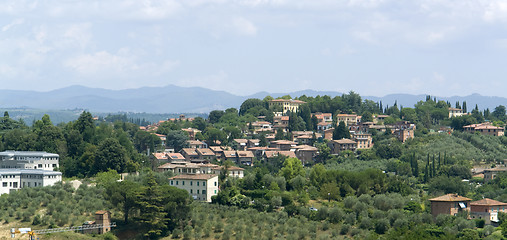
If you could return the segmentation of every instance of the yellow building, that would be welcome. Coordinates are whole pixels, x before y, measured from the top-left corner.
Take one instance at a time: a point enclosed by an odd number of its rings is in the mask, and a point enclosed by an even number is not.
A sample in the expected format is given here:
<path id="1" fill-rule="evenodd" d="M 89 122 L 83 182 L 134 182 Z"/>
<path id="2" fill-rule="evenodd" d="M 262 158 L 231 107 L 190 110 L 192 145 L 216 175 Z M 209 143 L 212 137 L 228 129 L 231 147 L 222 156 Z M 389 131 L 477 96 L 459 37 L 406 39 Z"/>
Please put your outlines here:
<path id="1" fill-rule="evenodd" d="M 269 106 L 270 108 L 274 106 L 281 106 L 283 114 L 284 114 L 289 111 L 296 112 L 297 112 L 298 109 L 300 105 L 306 103 L 306 102 L 298 100 L 294 100 L 290 99 L 291 100 L 283 99 L 276 99 L 274 100 L 270 100 L 269 102 Z"/>

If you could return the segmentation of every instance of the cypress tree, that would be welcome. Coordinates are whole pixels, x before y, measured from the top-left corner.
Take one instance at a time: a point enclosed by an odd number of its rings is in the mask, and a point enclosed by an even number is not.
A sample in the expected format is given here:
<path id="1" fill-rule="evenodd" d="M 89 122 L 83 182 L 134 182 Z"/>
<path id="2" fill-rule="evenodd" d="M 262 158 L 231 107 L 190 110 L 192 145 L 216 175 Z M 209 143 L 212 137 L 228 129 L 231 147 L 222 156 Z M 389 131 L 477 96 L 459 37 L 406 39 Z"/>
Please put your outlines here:
<path id="1" fill-rule="evenodd" d="M 432 177 L 435 177 L 436 175 L 436 170 L 435 161 L 435 157 L 433 154 L 432 163 Z"/>
<path id="2" fill-rule="evenodd" d="M 441 164 L 441 154 L 439 151 L 438 160 L 438 170 L 440 170 Z"/>

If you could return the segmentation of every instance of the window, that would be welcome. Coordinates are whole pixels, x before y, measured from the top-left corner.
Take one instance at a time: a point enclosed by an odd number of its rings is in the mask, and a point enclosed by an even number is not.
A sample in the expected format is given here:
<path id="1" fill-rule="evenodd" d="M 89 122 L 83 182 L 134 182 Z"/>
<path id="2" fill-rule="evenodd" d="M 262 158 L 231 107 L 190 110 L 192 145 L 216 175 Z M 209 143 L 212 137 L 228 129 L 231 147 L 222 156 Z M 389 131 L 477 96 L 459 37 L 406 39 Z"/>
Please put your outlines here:
<path id="1" fill-rule="evenodd" d="M 190 183 L 190 186 L 194 185 L 193 184 L 192 180 Z"/>
<path id="2" fill-rule="evenodd" d="M 7 185 L 8 187 L 7 182 L 3 182 L 2 185 L 3 187 L 7 187 Z"/>
<path id="3" fill-rule="evenodd" d="M 199 194 L 199 190 L 197 190 L 197 194 Z"/>
<path id="4" fill-rule="evenodd" d="M 176 185 L 178 185 L 178 181 L 176 181 Z"/>
<path id="5" fill-rule="evenodd" d="M 206 186 L 206 182 L 203 182 L 202 186 Z"/>
<path id="6" fill-rule="evenodd" d="M 206 194 L 206 190 L 202 190 L 202 194 Z"/>
<path id="7" fill-rule="evenodd" d="M 190 193 L 192 194 L 193 193 L 193 189 L 190 189 Z"/>
<path id="8" fill-rule="evenodd" d="M 174 183 L 172 179 L 171 181 L 171 185 L 174 185 Z"/>
<path id="9" fill-rule="evenodd" d="M 13 188 L 18 188 L 18 183 L 17 182 L 13 182 Z"/>
<path id="10" fill-rule="evenodd" d="M 214 190 L 215 195 L 217 192 L 217 190 Z"/>
<path id="11" fill-rule="evenodd" d="M 52 167 L 55 168 L 58 166 L 56 164 L 52 164 Z"/>
<path id="12" fill-rule="evenodd" d="M 185 183 L 186 182 L 182 181 L 182 185 L 185 185 Z"/>
<path id="13" fill-rule="evenodd" d="M 199 186 L 199 182 L 197 182 L 197 186 Z"/>
<path id="14" fill-rule="evenodd" d="M 217 182 L 215 180 L 214 185 L 215 186 L 217 186 Z"/>

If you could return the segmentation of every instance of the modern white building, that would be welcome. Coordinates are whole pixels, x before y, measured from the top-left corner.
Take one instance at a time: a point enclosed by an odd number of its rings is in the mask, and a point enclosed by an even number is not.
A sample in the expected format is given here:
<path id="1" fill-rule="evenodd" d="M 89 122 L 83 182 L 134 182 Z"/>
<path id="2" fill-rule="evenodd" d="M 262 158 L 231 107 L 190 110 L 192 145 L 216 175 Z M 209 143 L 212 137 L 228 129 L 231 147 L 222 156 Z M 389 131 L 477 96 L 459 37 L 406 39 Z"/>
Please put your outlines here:
<path id="1" fill-rule="evenodd" d="M 214 174 L 182 174 L 169 178 L 170 185 L 185 190 L 196 200 L 211 202 L 211 197 L 217 194 L 219 189 L 218 186 L 218 175 Z"/>
<path id="2" fill-rule="evenodd" d="M 42 170 L 28 169 L 0 169 L 0 194 L 10 193 L 12 191 L 27 187 L 52 186 L 57 182 L 62 181 L 62 173 L 57 171 Z"/>
<path id="3" fill-rule="evenodd" d="M 59 154 L 35 151 L 17 151 L 7 150 L 9 151 L 0 152 L 0 168 L 5 168 L 12 169 L 10 168 L 21 169 L 39 169 L 52 171 L 56 168 L 59 168 Z"/>

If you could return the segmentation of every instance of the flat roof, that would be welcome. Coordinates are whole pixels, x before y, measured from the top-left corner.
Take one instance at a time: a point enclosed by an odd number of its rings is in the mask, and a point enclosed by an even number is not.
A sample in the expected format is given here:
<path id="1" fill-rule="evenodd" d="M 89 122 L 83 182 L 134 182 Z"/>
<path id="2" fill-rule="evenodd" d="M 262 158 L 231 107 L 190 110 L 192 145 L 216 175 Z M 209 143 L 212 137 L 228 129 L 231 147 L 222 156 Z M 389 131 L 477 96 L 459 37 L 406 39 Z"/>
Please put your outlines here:
<path id="1" fill-rule="evenodd" d="M 9 169 L 4 168 L 0 169 L 0 175 L 15 174 L 33 174 L 52 175 L 62 175 L 62 173 L 58 171 L 43 170 L 35 169 L 14 169 L 16 168 L 10 169 Z"/>
<path id="2" fill-rule="evenodd" d="M 48 153 L 44 151 L 20 151 L 6 150 L 8 151 L 0 152 L 0 156 L 21 156 L 40 157 L 59 157 L 59 155 L 54 153 Z"/>

